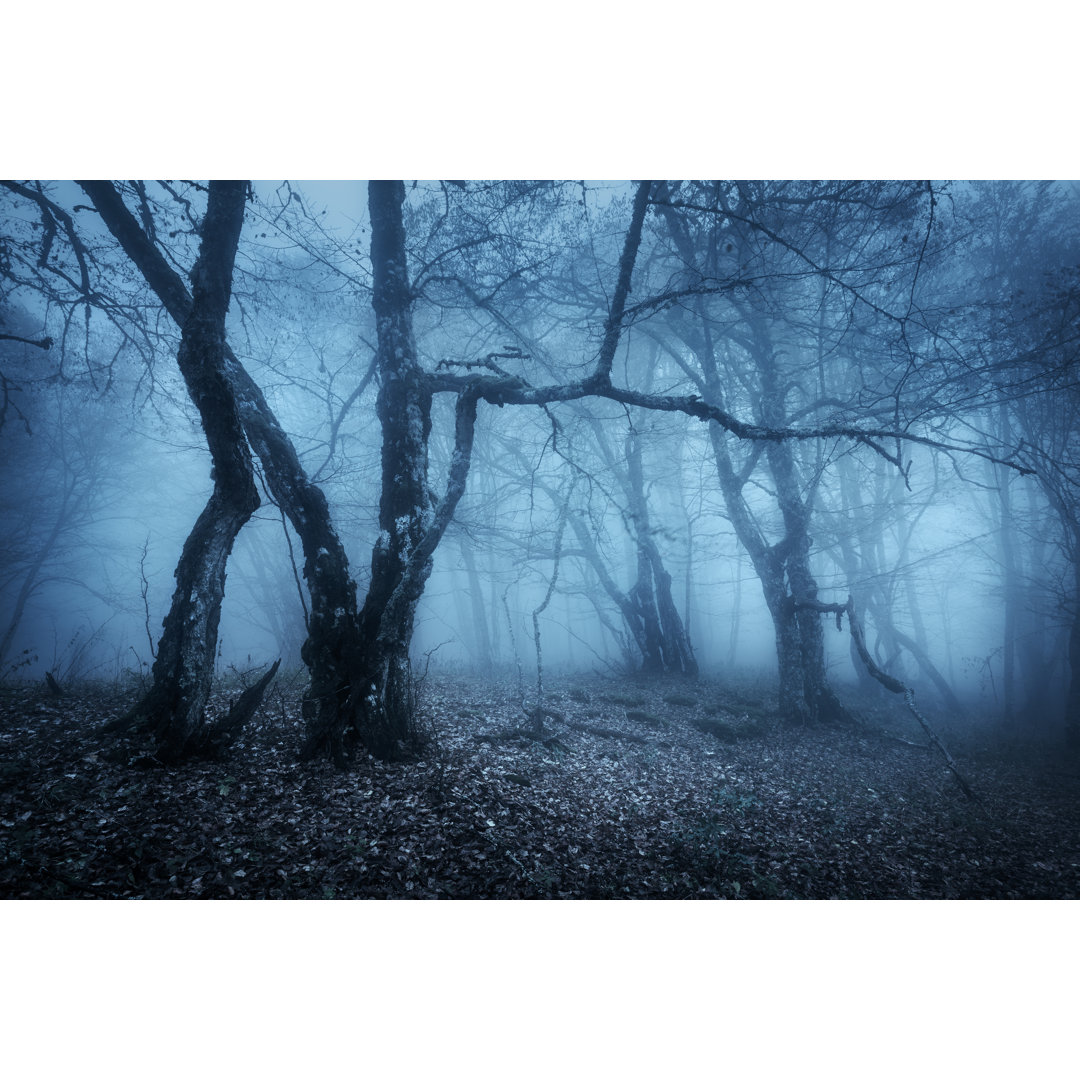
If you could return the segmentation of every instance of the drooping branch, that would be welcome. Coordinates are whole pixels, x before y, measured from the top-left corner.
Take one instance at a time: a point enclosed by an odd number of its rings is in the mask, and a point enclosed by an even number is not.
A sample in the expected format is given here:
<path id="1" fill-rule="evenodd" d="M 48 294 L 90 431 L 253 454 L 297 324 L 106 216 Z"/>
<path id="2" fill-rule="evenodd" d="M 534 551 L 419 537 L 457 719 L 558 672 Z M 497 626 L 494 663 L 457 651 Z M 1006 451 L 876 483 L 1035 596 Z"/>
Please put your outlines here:
<path id="1" fill-rule="evenodd" d="M 467 387 L 473 388 L 481 398 L 493 404 L 540 405 L 598 397 L 652 411 L 679 413 L 705 422 L 714 421 L 731 434 L 743 440 L 770 442 L 845 439 L 864 444 L 906 474 L 909 465 L 881 446 L 880 442 L 890 440 L 922 446 L 943 452 L 974 456 L 1024 475 L 1033 475 L 1033 468 L 1016 461 L 998 457 L 978 447 L 953 443 L 908 431 L 843 424 L 823 424 L 810 427 L 768 426 L 743 422 L 725 410 L 694 395 L 667 395 L 641 392 L 603 382 L 594 377 L 569 383 L 534 387 L 517 377 L 462 376 L 439 370 L 426 378 L 432 392 L 459 392 Z"/>
<path id="2" fill-rule="evenodd" d="M 849 631 L 859 656 L 870 675 L 890 692 L 904 696 L 906 704 L 935 747 L 940 751 L 948 767 L 969 799 L 977 798 L 972 789 L 960 771 L 955 761 L 927 720 L 916 706 L 914 690 L 880 669 L 871 656 L 866 645 L 861 625 L 856 615 L 853 598 L 849 595 L 845 604 L 825 603 L 814 600 L 803 600 L 798 602 L 798 606 L 825 613 L 835 614 L 838 628 L 842 625 L 843 614 L 847 614 L 849 621 Z"/>
<path id="3" fill-rule="evenodd" d="M 15 335 L 0 333 L 0 340 L 7 341 L 13 341 L 35 347 L 47 351 L 52 347 L 53 341 L 51 337 L 46 336 L 39 340 L 35 340 Z"/>

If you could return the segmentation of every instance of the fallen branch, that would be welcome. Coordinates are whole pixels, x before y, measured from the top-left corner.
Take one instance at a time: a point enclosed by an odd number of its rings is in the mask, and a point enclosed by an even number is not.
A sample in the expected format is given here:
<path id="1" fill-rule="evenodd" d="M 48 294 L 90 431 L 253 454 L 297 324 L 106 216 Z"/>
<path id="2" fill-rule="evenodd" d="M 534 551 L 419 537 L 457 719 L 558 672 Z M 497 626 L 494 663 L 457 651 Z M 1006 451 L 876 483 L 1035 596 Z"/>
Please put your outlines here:
<path id="1" fill-rule="evenodd" d="M 605 727 L 597 727 L 574 721 L 564 720 L 565 724 L 573 730 L 602 737 L 619 739 L 644 745 L 650 741 L 644 736 L 633 733 L 629 733 Z"/>
<path id="2" fill-rule="evenodd" d="M 900 737 L 883 731 L 876 732 L 878 737 L 884 741 L 894 742 L 898 744 L 912 748 L 923 750 L 931 749 L 930 745 L 912 741 Z"/>
<path id="3" fill-rule="evenodd" d="M 277 673 L 281 662 L 279 657 L 265 674 L 253 685 L 247 688 L 231 706 L 228 714 L 215 725 L 211 737 L 211 742 L 218 753 L 233 742 L 241 730 L 260 707 L 267 687 Z"/>
<path id="4" fill-rule="evenodd" d="M 475 741 L 494 743 L 517 740 L 522 738 L 541 743 L 545 748 L 562 750 L 566 749 L 557 736 L 543 734 L 534 730 L 525 728 L 514 728 L 505 730 L 492 734 L 482 734 L 474 736 Z"/>

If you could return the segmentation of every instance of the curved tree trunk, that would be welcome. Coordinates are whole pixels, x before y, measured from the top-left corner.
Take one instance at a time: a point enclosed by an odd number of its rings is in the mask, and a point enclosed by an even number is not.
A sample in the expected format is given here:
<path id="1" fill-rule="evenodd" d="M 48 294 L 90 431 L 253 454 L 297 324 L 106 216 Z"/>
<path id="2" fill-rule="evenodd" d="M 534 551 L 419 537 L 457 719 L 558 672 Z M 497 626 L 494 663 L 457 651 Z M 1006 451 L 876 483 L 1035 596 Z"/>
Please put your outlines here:
<path id="1" fill-rule="evenodd" d="M 212 458 L 214 487 L 211 496 L 186 541 L 175 574 L 177 584 L 158 648 L 151 689 L 125 718 L 126 725 L 153 731 L 161 760 L 174 760 L 192 754 L 211 751 L 215 732 L 204 714 L 213 675 L 227 560 L 237 534 L 259 504 L 249 451 L 225 371 L 225 320 L 230 298 L 233 266 L 242 223 L 247 184 L 241 181 L 218 181 L 211 184 L 199 255 L 192 271 L 192 304 L 183 325 L 178 363 L 190 397 L 198 409 Z"/>
<path id="2" fill-rule="evenodd" d="M 787 441 L 771 441 L 754 449 L 737 472 L 725 442 L 727 433 L 714 421 L 709 421 L 709 434 L 725 507 L 737 537 L 750 556 L 774 624 L 779 678 L 779 712 L 794 720 L 847 719 L 847 715 L 827 680 L 823 630 L 819 613 L 802 606 L 802 601 L 816 602 L 817 584 L 810 567 L 809 506 L 801 491 L 792 448 Z M 749 347 L 759 379 L 761 423 L 768 428 L 782 428 L 786 422 L 784 395 L 768 326 L 760 314 L 745 309 L 741 315 L 750 335 Z M 784 523 L 784 535 L 777 543 L 768 544 L 743 495 L 743 490 L 764 451 L 776 488 L 776 502 Z M 702 318 L 700 326 L 684 325 L 679 329 L 684 342 L 695 353 L 701 371 L 695 378 L 703 399 L 720 406 L 724 399 L 724 383 L 707 322 Z M 661 200 L 657 207 L 667 223 L 672 238 L 689 267 L 695 264 L 694 248 L 676 212 Z"/>
<path id="3" fill-rule="evenodd" d="M 292 444 L 255 382 L 226 343 L 223 360 L 228 381 L 227 394 L 233 398 L 251 450 L 259 459 L 272 496 L 285 513 L 301 541 L 304 555 L 304 575 L 311 598 L 308 633 L 300 654 L 311 675 L 304 706 L 306 714 L 334 714 L 350 697 L 359 648 L 356 593 L 344 548 L 333 525 L 325 495 L 308 477 Z M 104 181 L 79 181 L 107 227 L 178 325 L 184 327 L 194 303 L 183 281 L 139 225 L 112 184 Z"/>

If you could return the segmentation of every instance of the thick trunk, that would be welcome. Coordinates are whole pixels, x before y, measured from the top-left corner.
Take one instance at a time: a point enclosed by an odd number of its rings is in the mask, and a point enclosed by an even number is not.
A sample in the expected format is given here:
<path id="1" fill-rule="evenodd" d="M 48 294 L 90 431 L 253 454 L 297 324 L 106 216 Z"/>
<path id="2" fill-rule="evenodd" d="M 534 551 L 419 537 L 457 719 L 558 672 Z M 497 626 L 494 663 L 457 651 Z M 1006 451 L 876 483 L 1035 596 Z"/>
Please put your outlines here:
<path id="1" fill-rule="evenodd" d="M 213 725 L 204 715 L 213 676 L 222 599 L 224 595 L 226 563 L 236 535 L 259 503 L 253 483 L 248 492 L 240 485 L 228 491 L 219 482 L 186 541 L 175 574 L 177 583 L 152 671 L 153 685 L 143 699 L 130 711 L 126 719 L 134 728 L 152 731 L 158 747 L 157 754 L 162 760 L 177 760 L 185 756 L 209 752 L 213 744 Z"/>
<path id="2" fill-rule="evenodd" d="M 382 484 L 379 515 L 380 534 L 373 550 L 371 581 L 359 619 L 360 633 L 343 699 L 308 712 L 304 757 L 327 751 L 341 762 L 349 731 L 377 758 L 391 759 L 407 753 L 416 740 L 409 655 L 416 609 L 432 567 L 433 556 L 464 490 L 470 464 L 478 395 L 468 390 L 459 394 L 456 410 L 455 444 L 446 492 L 434 512 L 428 511 L 427 446 L 430 429 L 431 392 L 416 355 L 412 329 L 412 295 L 408 278 L 402 210 L 404 187 L 400 181 L 374 181 L 368 186 L 372 230 L 373 300 L 378 336 L 377 365 L 381 382 L 376 411 L 382 428 Z"/>
<path id="3" fill-rule="evenodd" d="M 430 556 L 415 568 L 412 586 L 395 598 L 425 532 L 431 397 L 418 362 L 412 327 L 412 296 L 408 276 L 402 208 L 405 192 L 401 181 L 374 181 L 369 186 L 369 205 L 372 229 L 373 302 L 378 340 L 377 363 L 381 383 L 376 408 L 382 431 L 382 480 L 379 513 L 380 534 L 372 554 L 370 587 L 360 615 L 366 689 L 361 736 L 367 748 L 380 757 L 394 756 L 413 739 L 409 656 L 416 606 L 431 568 Z"/>
<path id="4" fill-rule="evenodd" d="M 211 183 L 199 255 L 192 272 L 192 303 L 183 327 L 178 363 L 190 396 L 199 411 L 213 463 L 213 491 L 184 546 L 176 572 L 176 586 L 153 669 L 153 686 L 126 718 L 131 725 L 152 731 L 158 744 L 157 755 L 165 761 L 211 750 L 215 730 L 204 714 L 213 675 L 226 564 L 237 534 L 259 504 L 248 447 L 225 372 L 224 341 L 233 265 L 242 222 L 247 184 L 235 180 Z"/>
<path id="5" fill-rule="evenodd" d="M 809 705 L 805 698 L 805 681 L 803 667 L 803 656 L 797 616 L 794 603 L 783 588 L 763 579 L 762 584 L 768 606 L 773 619 L 777 658 L 778 680 L 778 712 L 789 721 L 806 722 L 812 718 Z"/>

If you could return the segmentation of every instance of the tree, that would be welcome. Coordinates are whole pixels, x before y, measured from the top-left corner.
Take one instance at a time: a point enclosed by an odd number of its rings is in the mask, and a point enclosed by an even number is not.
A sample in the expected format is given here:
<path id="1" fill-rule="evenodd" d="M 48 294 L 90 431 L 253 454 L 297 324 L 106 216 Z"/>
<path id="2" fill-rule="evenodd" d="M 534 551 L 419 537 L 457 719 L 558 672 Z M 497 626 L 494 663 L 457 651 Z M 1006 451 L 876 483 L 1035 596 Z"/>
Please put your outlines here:
<path id="1" fill-rule="evenodd" d="M 176 572 L 176 588 L 159 643 L 150 691 L 115 725 L 153 731 L 158 757 L 167 761 L 215 749 L 222 734 L 207 717 L 206 706 L 211 687 L 227 561 L 237 534 L 259 505 L 250 456 L 225 366 L 225 321 L 230 299 L 233 268 L 243 220 L 247 182 L 218 180 L 210 185 L 199 254 L 191 273 L 192 287 L 190 308 L 184 322 L 177 361 L 190 397 L 198 409 L 213 463 L 213 491 L 187 539 Z"/>
<path id="2" fill-rule="evenodd" d="M 866 237 L 881 227 L 879 218 L 897 216 L 911 194 L 877 192 L 879 209 L 848 229 L 855 235 L 838 234 L 832 216 L 852 195 L 845 187 L 803 191 L 790 185 L 715 186 L 678 200 L 678 186 L 665 186 L 658 207 L 680 267 L 678 279 L 686 299 L 669 318 L 670 332 L 658 338 L 670 357 L 706 401 L 723 407 L 742 394 L 761 428 L 777 430 L 788 426 L 792 397 L 801 397 L 799 416 L 846 410 L 850 405 L 829 393 L 822 361 L 825 349 L 837 357 L 837 339 L 844 331 L 826 323 L 829 311 L 825 296 L 811 297 L 819 314 L 815 325 L 796 322 L 808 296 L 801 279 L 809 263 L 811 283 L 839 281 L 831 261 L 867 243 Z M 804 479 L 794 444 L 785 438 L 751 443 L 738 463 L 722 424 L 712 423 L 709 432 L 720 487 L 735 534 L 750 556 L 775 627 L 780 712 L 794 719 L 844 719 L 847 715 L 829 684 L 821 619 L 816 607 L 818 586 L 811 563 L 811 516 L 821 476 L 821 461 L 811 461 Z M 773 540 L 747 495 L 748 485 L 760 469 L 768 470 L 778 537 Z M 769 289 L 770 280 L 798 279 L 800 284 L 773 286 L 762 301 L 754 292 Z M 866 286 L 840 281 L 855 299 L 865 296 Z M 817 355 L 805 355 L 805 339 L 818 342 Z M 784 227 L 798 238 L 798 248 L 779 234 Z M 686 205 L 694 209 L 694 218 L 680 211 Z"/>
<path id="3" fill-rule="evenodd" d="M 840 715 L 827 680 L 811 524 L 830 440 L 854 440 L 903 471 L 903 446 L 922 445 L 995 458 L 988 450 L 916 431 L 907 412 L 886 411 L 894 372 L 885 360 L 864 367 L 862 385 L 840 400 L 826 384 L 858 369 L 851 351 L 833 372 L 825 362 L 859 330 L 864 341 L 888 326 L 902 375 L 915 333 L 931 334 L 927 317 L 909 298 L 898 315 L 882 305 L 885 285 L 905 282 L 911 298 L 925 261 L 925 243 L 907 254 L 897 226 L 917 218 L 925 188 L 886 185 L 674 187 L 645 181 L 633 187 L 631 205 L 616 201 L 605 211 L 603 226 L 616 242 L 582 242 L 551 185 L 441 187 L 442 210 L 417 195 L 412 209 L 402 182 L 374 182 L 369 187 L 372 298 L 377 344 L 370 378 L 379 383 L 375 411 L 381 438 L 377 536 L 362 606 L 327 501 L 255 381 L 223 340 L 218 392 L 237 422 L 218 441 L 228 477 L 239 478 L 244 461 L 258 460 L 269 491 L 300 540 L 310 601 L 307 637 L 301 653 L 312 677 L 305 696 L 306 756 L 325 753 L 342 763 L 354 741 L 383 758 L 406 752 L 413 740 L 409 650 L 417 609 L 434 557 L 467 487 L 480 404 L 554 417 L 574 406 L 591 425 L 598 402 L 613 402 L 632 419 L 622 441 L 618 473 L 635 553 L 636 581 L 623 595 L 628 624 L 642 627 L 643 654 L 688 671 L 693 661 L 652 521 L 641 416 L 704 422 L 728 512 L 755 562 L 776 622 L 784 701 L 792 715 Z M 109 231 L 176 323 L 187 330 L 196 302 L 177 271 L 199 221 L 190 204 L 176 214 L 189 222 L 170 249 L 149 216 L 140 224 L 123 196 L 144 204 L 146 190 L 85 181 L 82 187 Z M 454 329 L 471 319 L 472 338 L 439 363 L 425 363 L 417 343 L 417 312 L 429 290 L 454 297 L 441 308 Z M 232 541 L 223 541 L 245 510 L 240 483 L 229 485 L 214 515 L 225 522 L 215 550 L 222 569 Z M 453 427 L 453 448 L 443 463 L 442 496 L 432 492 L 430 442 L 435 420 Z M 332 417 L 327 445 L 333 451 L 346 411 L 370 379 L 366 374 Z M 42 189 L 16 190 L 55 223 L 66 220 Z M 817 319 L 813 349 L 796 343 L 815 311 L 831 312 Z M 499 343 L 520 312 L 523 329 L 511 347 Z M 98 301 L 89 286 L 70 301 L 89 310 Z M 525 350 L 524 343 L 542 337 L 553 344 L 542 356 Z M 523 221 L 544 240 L 531 244 L 514 232 Z M 525 282 L 546 292 L 533 312 Z M 772 499 L 768 522 L 753 488 Z M 69 243 L 85 257 L 90 248 L 75 232 Z M 187 737 L 169 740 L 176 754 L 194 743 Z M 424 225 L 419 240 L 411 246 L 409 225 Z M 559 261 L 563 247 L 589 257 Z M 208 671 L 205 656 L 182 662 Z"/>
<path id="4" fill-rule="evenodd" d="M 301 540 L 304 556 L 304 576 L 310 595 L 308 634 L 301 653 L 311 676 L 304 707 L 310 723 L 324 723 L 328 714 L 336 715 L 350 699 L 357 635 L 356 594 L 344 549 L 332 522 L 326 498 L 320 488 L 309 480 L 292 443 L 249 374 L 226 343 L 224 347 L 224 367 L 229 397 L 233 400 L 247 440 L 262 465 L 267 484 Z M 150 238 L 140 227 L 115 188 L 106 182 L 84 181 L 80 184 L 100 214 L 103 221 L 177 324 L 186 324 L 193 301 L 182 281 Z M 336 743 L 331 751 L 341 760 L 341 749 Z"/>

